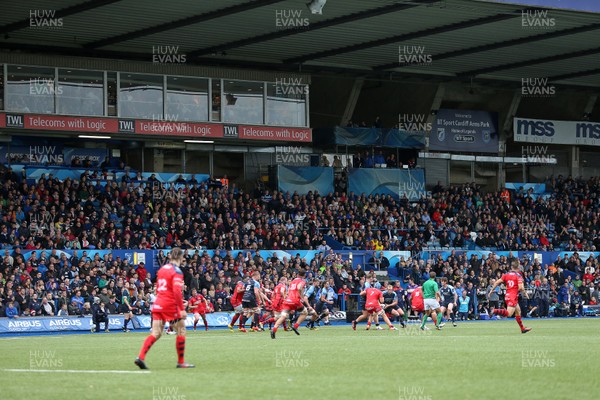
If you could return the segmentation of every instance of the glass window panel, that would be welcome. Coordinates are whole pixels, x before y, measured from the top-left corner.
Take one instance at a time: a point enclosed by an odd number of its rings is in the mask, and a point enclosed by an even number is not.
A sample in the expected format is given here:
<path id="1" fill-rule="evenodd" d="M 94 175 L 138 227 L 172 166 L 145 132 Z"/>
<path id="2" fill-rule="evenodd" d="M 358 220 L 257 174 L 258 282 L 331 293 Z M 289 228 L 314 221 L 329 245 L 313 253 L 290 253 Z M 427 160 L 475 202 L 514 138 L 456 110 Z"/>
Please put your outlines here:
<path id="1" fill-rule="evenodd" d="M 212 81 L 212 110 L 211 115 L 212 113 L 211 120 L 214 121 L 221 121 L 221 80 L 213 78 Z"/>
<path id="2" fill-rule="evenodd" d="M 230 81 L 224 80 L 224 95 L 222 101 L 224 120 L 226 122 L 249 124 L 264 124 L 263 95 L 263 82 Z"/>
<path id="3" fill-rule="evenodd" d="M 119 101 L 119 117 L 150 119 L 157 120 L 163 120 L 163 76 L 120 73 Z"/>
<path id="4" fill-rule="evenodd" d="M 55 91 L 55 72 L 54 68 L 40 67 L 14 66 L 10 65 L 8 68 L 6 88 L 6 110 L 11 112 L 34 113 L 54 113 Z"/>
<path id="5" fill-rule="evenodd" d="M 58 73 L 57 100 L 57 114 L 74 115 L 100 116 L 104 115 L 104 99 L 103 72 L 99 71 L 89 71 L 79 70 L 59 69 Z"/>
<path id="6" fill-rule="evenodd" d="M 173 77 L 169 76 L 167 79 L 167 99 L 165 120 L 178 121 L 208 121 L 208 79 L 180 77 Z"/>
<path id="7" fill-rule="evenodd" d="M 308 85 L 297 84 L 290 82 L 279 82 L 277 83 L 269 83 L 267 87 L 267 125 L 286 126 L 306 126 L 306 98 L 308 94 Z"/>
<path id="8" fill-rule="evenodd" d="M 107 116 L 117 116 L 117 72 L 107 72 Z"/>

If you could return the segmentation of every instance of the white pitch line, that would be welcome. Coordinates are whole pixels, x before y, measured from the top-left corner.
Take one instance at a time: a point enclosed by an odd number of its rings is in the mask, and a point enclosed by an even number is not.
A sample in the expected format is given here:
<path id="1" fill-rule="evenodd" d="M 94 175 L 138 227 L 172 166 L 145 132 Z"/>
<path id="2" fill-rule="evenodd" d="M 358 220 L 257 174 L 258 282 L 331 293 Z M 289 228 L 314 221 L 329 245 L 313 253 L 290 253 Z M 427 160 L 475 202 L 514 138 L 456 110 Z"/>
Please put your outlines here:
<path id="1" fill-rule="evenodd" d="M 41 373 L 103 373 L 107 373 L 130 374 L 147 374 L 151 371 L 140 371 L 118 370 L 57 370 L 35 369 L 0 369 L 0 371 L 10 372 Z"/>

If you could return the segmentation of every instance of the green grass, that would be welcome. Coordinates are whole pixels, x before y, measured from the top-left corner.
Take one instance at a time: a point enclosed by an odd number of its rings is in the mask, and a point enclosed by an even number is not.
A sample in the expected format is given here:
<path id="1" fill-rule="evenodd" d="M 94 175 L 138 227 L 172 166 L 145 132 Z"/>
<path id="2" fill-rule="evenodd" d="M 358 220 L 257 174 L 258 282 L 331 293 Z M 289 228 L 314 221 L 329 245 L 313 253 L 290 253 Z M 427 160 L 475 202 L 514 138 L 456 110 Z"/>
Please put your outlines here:
<path id="1" fill-rule="evenodd" d="M 247 399 L 364 399 L 371 398 L 415 400 L 470 399 L 597 399 L 600 392 L 597 357 L 600 352 L 600 319 L 546 320 L 525 321 L 535 330 L 525 335 L 520 333 L 514 320 L 460 324 L 455 328 L 448 324 L 442 331 L 432 331 L 424 334 L 414 326 L 398 332 L 365 330 L 362 324 L 355 333 L 350 326 L 326 327 L 314 332 L 301 327 L 301 337 L 281 330 L 276 340 L 270 339 L 268 332 L 243 334 L 224 330 L 188 332 L 186 361 L 197 364 L 197 369 L 174 369 L 176 362 L 174 336 L 163 336 L 150 352 L 146 360 L 151 370 L 149 374 L 17 372 L 6 369 L 38 369 L 139 371 L 133 362 L 147 332 L 0 338 L 0 399 L 133 399 L 140 400 Z"/>

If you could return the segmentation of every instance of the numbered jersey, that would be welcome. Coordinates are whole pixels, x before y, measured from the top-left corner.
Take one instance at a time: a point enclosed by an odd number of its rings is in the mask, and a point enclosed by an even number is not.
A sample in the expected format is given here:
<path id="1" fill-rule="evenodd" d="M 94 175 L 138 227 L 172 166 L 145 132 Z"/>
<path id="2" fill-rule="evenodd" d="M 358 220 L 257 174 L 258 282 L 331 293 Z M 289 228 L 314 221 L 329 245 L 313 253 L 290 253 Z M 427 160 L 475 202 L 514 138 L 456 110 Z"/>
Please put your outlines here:
<path id="1" fill-rule="evenodd" d="M 382 296 L 382 292 L 378 289 L 374 288 L 368 288 L 365 290 L 366 294 L 366 306 L 375 305 L 375 304 L 379 304 L 379 300 Z"/>
<path id="2" fill-rule="evenodd" d="M 171 264 L 166 264 L 157 272 L 156 289 L 156 299 L 153 305 L 153 311 L 165 313 L 179 312 L 184 310 L 182 290 L 183 284 L 183 276 L 182 272 L 178 267 Z"/>
<path id="3" fill-rule="evenodd" d="M 290 284 L 288 293 L 286 301 L 295 303 L 299 303 L 302 301 L 300 292 L 302 293 L 305 285 L 305 281 L 300 278 L 295 278 Z"/>
<path id="4" fill-rule="evenodd" d="M 257 302 L 258 299 L 256 297 L 255 288 L 260 290 L 260 283 L 253 279 L 249 281 L 251 282 L 246 283 L 244 293 L 242 297 L 242 301 L 245 302 Z"/>
<path id="5" fill-rule="evenodd" d="M 423 295 L 421 287 L 418 287 L 412 292 L 411 297 L 411 306 L 413 310 L 418 311 L 422 311 L 424 308 L 424 302 Z"/>
<path id="6" fill-rule="evenodd" d="M 515 299 L 518 298 L 519 288 L 519 284 L 523 284 L 523 278 L 519 273 L 514 271 L 510 271 L 502 276 L 502 280 L 506 286 L 506 297 Z"/>

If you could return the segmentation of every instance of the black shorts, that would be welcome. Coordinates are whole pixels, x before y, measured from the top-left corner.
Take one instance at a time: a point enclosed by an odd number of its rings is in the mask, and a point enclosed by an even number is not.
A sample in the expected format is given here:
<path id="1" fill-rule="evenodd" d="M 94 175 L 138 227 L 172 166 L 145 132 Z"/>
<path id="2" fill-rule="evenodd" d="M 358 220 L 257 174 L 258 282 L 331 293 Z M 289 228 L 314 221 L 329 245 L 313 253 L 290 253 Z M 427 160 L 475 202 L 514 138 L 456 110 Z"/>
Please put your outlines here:
<path id="1" fill-rule="evenodd" d="M 244 309 L 249 308 L 247 309 L 257 308 L 258 306 L 256 300 L 252 300 L 250 301 L 242 301 L 242 306 Z"/>
<path id="2" fill-rule="evenodd" d="M 452 302 L 442 302 L 441 305 L 441 307 L 443 307 L 447 309 L 448 309 L 449 304 L 455 304 Z"/>
<path id="3" fill-rule="evenodd" d="M 316 305 L 315 310 L 319 313 L 321 313 L 325 311 L 326 310 L 331 311 L 331 307 L 333 306 L 327 303 L 319 302 Z"/>
<path id="4" fill-rule="evenodd" d="M 125 314 L 131 312 L 131 311 L 127 305 L 123 304 L 122 303 L 119 307 L 118 312 L 122 314 Z"/>

